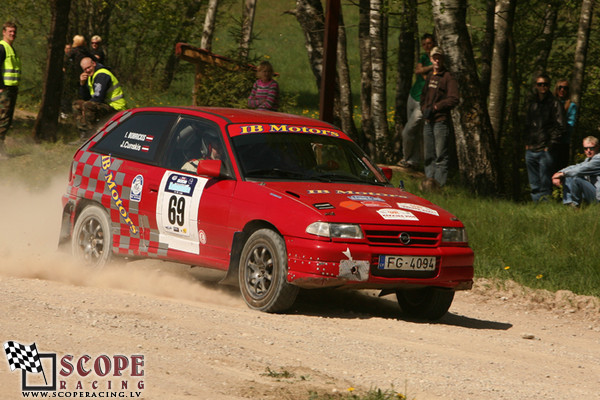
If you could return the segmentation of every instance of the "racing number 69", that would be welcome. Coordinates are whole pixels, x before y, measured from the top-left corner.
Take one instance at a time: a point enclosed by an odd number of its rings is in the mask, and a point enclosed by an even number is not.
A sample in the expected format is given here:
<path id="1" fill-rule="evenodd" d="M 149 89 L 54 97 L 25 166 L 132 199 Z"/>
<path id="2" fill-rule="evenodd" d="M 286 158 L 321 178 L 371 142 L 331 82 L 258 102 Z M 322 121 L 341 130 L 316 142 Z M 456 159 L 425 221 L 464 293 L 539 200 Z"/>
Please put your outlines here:
<path id="1" fill-rule="evenodd" d="M 171 224 L 176 224 L 183 227 L 184 221 L 185 201 L 184 197 L 179 197 L 174 195 L 169 198 L 168 213 L 168 219 Z"/>

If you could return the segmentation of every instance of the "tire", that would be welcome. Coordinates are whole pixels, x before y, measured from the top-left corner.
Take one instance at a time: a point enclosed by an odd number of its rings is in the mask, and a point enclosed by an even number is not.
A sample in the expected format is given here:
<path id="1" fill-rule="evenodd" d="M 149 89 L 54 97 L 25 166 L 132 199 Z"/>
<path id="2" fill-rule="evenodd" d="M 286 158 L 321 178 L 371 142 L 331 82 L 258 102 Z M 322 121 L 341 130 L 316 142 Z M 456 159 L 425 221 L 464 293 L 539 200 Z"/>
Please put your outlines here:
<path id="1" fill-rule="evenodd" d="M 102 207 L 95 205 L 90 205 L 83 210 L 79 216 L 74 226 L 71 240 L 72 254 L 77 260 L 90 267 L 100 268 L 108 264 L 112 258 L 112 243 L 111 222 L 108 214 Z"/>
<path id="2" fill-rule="evenodd" d="M 445 315 L 450 307 L 453 300 L 455 291 L 451 289 L 438 288 L 432 287 L 415 289 L 402 289 L 396 291 L 396 297 L 399 305 L 404 313 L 412 317 L 421 319 L 436 320 Z"/>
<path id="3" fill-rule="evenodd" d="M 239 282 L 241 294 L 249 307 L 256 310 L 273 313 L 285 311 L 292 306 L 297 296 L 299 288 L 287 282 L 287 259 L 285 243 L 281 235 L 269 229 L 260 229 L 253 233 L 246 242 L 241 254 L 239 268 Z"/>

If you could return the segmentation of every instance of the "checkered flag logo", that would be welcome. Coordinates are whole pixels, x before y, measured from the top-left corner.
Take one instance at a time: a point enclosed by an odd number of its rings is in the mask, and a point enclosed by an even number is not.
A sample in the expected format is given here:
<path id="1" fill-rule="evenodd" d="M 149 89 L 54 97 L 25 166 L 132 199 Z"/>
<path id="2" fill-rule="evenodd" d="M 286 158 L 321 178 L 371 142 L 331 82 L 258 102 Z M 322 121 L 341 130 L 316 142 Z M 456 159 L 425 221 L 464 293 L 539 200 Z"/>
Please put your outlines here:
<path id="1" fill-rule="evenodd" d="M 33 373 L 38 373 L 43 372 L 43 368 L 40 359 L 35 343 L 33 343 L 29 346 L 23 345 L 17 342 L 9 341 L 4 344 L 5 351 L 11 371 L 11 372 L 18 368 Z"/>

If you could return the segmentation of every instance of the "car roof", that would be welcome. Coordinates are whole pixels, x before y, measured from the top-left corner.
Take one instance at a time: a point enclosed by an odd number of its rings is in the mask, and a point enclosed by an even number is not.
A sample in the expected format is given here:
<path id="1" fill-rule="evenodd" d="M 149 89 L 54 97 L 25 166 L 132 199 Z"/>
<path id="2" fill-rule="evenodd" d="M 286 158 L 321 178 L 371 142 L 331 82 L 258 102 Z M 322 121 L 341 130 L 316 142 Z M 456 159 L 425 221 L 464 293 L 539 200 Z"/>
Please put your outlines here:
<path id="1" fill-rule="evenodd" d="M 223 119 L 225 123 L 269 123 L 273 122 L 294 124 L 299 125 L 307 125 L 316 127 L 337 128 L 331 124 L 324 121 L 292 114 L 264 110 L 242 109 L 227 108 L 219 107 L 171 106 L 167 107 L 146 107 L 129 110 L 134 113 L 147 111 L 160 112 L 170 112 L 207 117 L 207 114 Z"/>

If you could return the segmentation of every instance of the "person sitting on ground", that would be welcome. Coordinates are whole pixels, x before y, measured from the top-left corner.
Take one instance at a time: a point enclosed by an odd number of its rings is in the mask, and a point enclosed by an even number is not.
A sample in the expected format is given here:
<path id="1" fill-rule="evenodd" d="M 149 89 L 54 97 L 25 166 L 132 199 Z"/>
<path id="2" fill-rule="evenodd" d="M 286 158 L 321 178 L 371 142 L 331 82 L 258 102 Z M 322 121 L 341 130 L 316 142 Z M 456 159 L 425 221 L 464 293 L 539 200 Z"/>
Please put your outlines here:
<path id="1" fill-rule="evenodd" d="M 589 136 L 582 140 L 586 158 L 583 162 L 563 168 L 552 176 L 552 181 L 554 185 L 563 187 L 563 204 L 574 207 L 579 207 L 584 202 L 592 204 L 597 203 L 600 199 L 600 149 L 599 140 L 593 136 Z"/>

